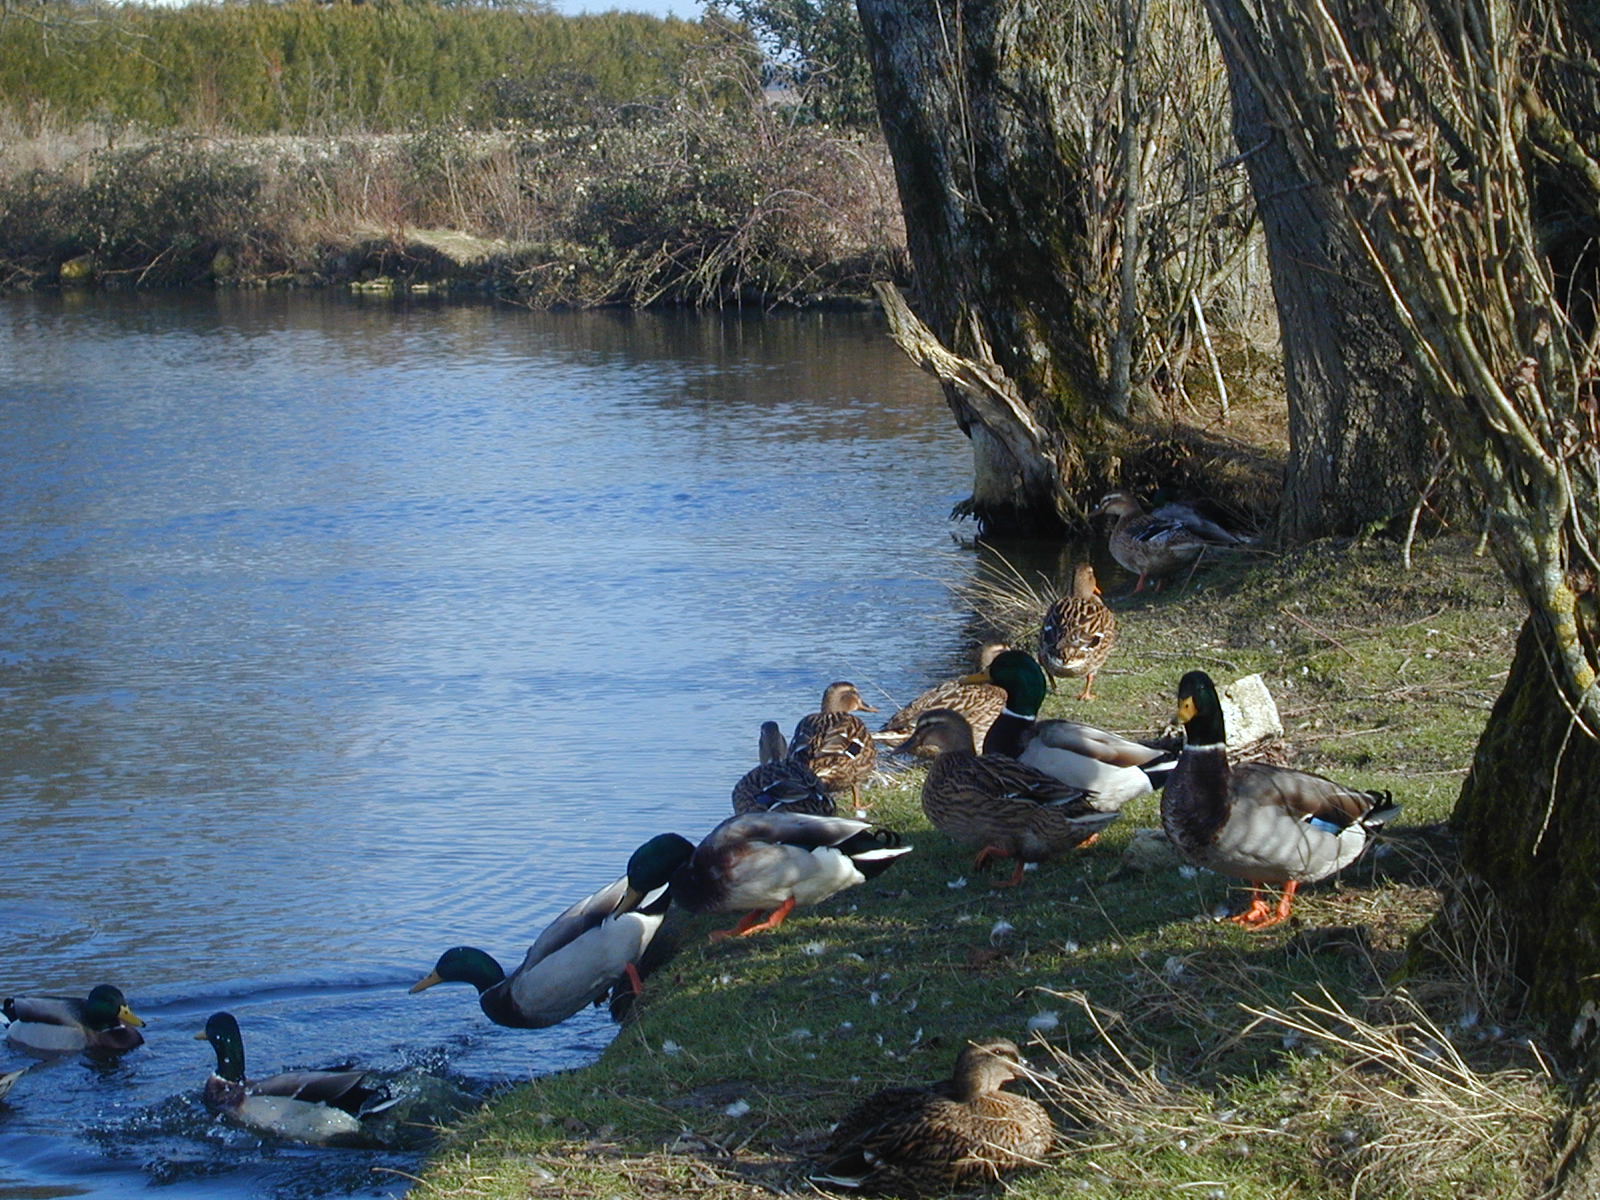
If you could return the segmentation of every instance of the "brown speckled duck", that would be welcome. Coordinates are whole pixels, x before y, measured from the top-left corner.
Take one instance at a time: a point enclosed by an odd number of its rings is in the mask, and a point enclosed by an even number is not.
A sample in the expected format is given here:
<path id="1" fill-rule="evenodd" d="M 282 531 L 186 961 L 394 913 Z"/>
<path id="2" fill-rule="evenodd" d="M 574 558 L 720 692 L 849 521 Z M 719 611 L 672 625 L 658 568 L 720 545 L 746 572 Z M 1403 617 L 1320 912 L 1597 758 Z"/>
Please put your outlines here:
<path id="1" fill-rule="evenodd" d="M 811 1176 L 815 1183 L 852 1189 L 912 1193 L 941 1192 L 997 1179 L 1003 1172 L 1040 1162 L 1051 1150 L 1055 1131 L 1046 1110 L 1031 1098 L 1003 1091 L 1004 1084 L 1025 1076 L 1017 1046 L 1008 1040 L 998 1039 L 968 1044 L 961 1052 L 950 1078 L 931 1085 L 893 1087 L 878 1092 L 857 1104 L 835 1125 L 825 1159 Z"/>
<path id="2" fill-rule="evenodd" d="M 956 842 L 980 848 L 973 869 L 981 869 L 992 859 L 1013 859 L 1016 865 L 1010 879 L 996 886 L 1014 886 L 1020 882 L 1026 862 L 1040 862 L 1090 841 L 1120 814 L 1097 810 L 1084 790 L 1066 785 L 1028 765 L 1000 755 L 977 755 L 966 719 L 952 710 L 933 710 L 920 716 L 914 733 L 901 750 L 927 744 L 938 751 L 922 788 L 922 806 L 931 823 Z"/>
<path id="3" fill-rule="evenodd" d="M 864 700 L 853 683 L 838 681 L 829 685 L 823 696 L 820 711 L 805 716 L 798 723 L 789 744 L 790 755 L 814 772 L 829 792 L 850 791 L 853 806 L 859 805 L 859 785 L 871 775 L 876 765 L 876 746 L 869 729 L 856 712 L 878 712 Z"/>
<path id="4" fill-rule="evenodd" d="M 1186 742 L 1162 795 L 1162 823 L 1170 841 L 1196 865 L 1252 883 L 1251 906 L 1230 920 L 1249 928 L 1266 928 L 1288 919 L 1298 886 L 1325 878 L 1357 859 L 1378 829 L 1400 812 L 1388 793 L 1354 789 L 1318 775 L 1264 763 L 1230 764 L 1226 750 L 1224 717 L 1216 687 L 1206 672 L 1192 671 L 1180 680 L 1178 716 L 1185 726 Z M 1268 883 L 1283 884 L 1283 895 L 1275 908 L 1266 902 L 1261 888 Z"/>
<path id="5" fill-rule="evenodd" d="M 899 739 L 909 736 L 922 713 L 937 708 L 953 709 L 966 717 L 972 729 L 975 742 L 981 745 L 988 730 L 1005 706 L 1005 691 L 994 684 L 973 681 L 971 675 L 938 683 L 922 693 L 896 712 L 883 726 L 882 733 L 899 735 Z M 988 643 L 979 648 L 976 662 L 978 673 L 987 671 L 994 658 L 1008 648 L 1004 643 Z M 926 757 L 932 757 L 932 749 L 918 752 Z"/>
<path id="6" fill-rule="evenodd" d="M 1147 513 L 1136 499 L 1125 492 L 1113 492 L 1103 497 L 1091 516 L 1109 514 L 1116 518 L 1109 535 L 1109 550 L 1118 563 L 1139 576 L 1133 592 L 1141 591 L 1148 580 L 1154 580 L 1154 590 L 1159 590 L 1166 577 L 1195 562 L 1207 548 L 1219 543 L 1171 511 L 1162 515 Z"/>
<path id="7" fill-rule="evenodd" d="M 1092 564 L 1082 563 L 1075 567 L 1071 593 L 1055 601 L 1046 612 L 1039 639 L 1039 661 L 1049 674 L 1056 677 L 1083 678 L 1085 682 L 1078 700 L 1092 700 L 1094 678 L 1106 661 L 1116 641 L 1116 617 L 1101 599 Z"/>
<path id="8" fill-rule="evenodd" d="M 732 804 L 734 812 L 774 811 L 797 812 L 823 816 L 834 816 L 836 806 L 814 771 L 789 755 L 787 742 L 775 720 L 762 723 L 759 740 L 759 765 L 744 775 L 732 788 Z"/>

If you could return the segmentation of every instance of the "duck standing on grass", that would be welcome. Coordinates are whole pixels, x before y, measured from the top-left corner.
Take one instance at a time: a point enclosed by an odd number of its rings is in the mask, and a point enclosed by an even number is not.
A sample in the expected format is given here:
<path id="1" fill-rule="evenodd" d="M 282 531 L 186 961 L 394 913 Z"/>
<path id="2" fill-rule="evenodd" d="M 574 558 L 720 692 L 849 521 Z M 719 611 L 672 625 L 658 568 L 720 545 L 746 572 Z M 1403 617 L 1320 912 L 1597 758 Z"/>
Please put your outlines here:
<path id="1" fill-rule="evenodd" d="M 940 1192 L 997 1179 L 1004 1171 L 1041 1162 L 1052 1148 L 1054 1129 L 1046 1109 L 1033 1099 L 1001 1090 L 1006 1083 L 1026 1076 L 1017 1046 L 1008 1040 L 969 1043 L 960 1053 L 951 1077 L 932 1085 L 887 1088 L 856 1104 L 834 1127 L 826 1159 L 811 1176 L 812 1182 L 857 1190 L 913 1192 Z"/>
<path id="2" fill-rule="evenodd" d="M 876 877 L 913 847 L 901 845 L 899 835 L 858 820 L 777 812 L 733 815 L 709 832 L 672 880 L 673 898 L 692 912 L 745 912 L 735 928 L 712 933 L 713 939 L 746 935 L 780 926 L 797 906 L 816 904 L 842 890 Z"/>
<path id="3" fill-rule="evenodd" d="M 914 733 L 900 749 L 907 752 L 925 744 L 938 751 L 922 787 L 922 806 L 930 821 L 955 842 L 980 848 L 973 870 L 980 870 L 992 859 L 1015 859 L 1015 869 L 1010 879 L 996 886 L 1010 887 L 1020 883 L 1026 862 L 1039 862 L 1091 841 L 1120 814 L 1096 809 L 1083 789 L 1071 787 L 1025 764 L 1000 755 L 977 755 L 966 719 L 952 710 L 933 710 L 920 716 Z"/>
<path id="4" fill-rule="evenodd" d="M 1116 618 L 1101 598 L 1093 567 L 1086 562 L 1075 567 L 1071 592 L 1053 603 L 1046 612 L 1039 637 L 1039 661 L 1052 677 L 1084 678 L 1084 685 L 1078 697 L 1080 701 L 1092 701 L 1094 678 L 1105 663 L 1116 642 Z M 975 730 L 975 737 L 982 745 L 982 735 Z"/>
<path id="5" fill-rule="evenodd" d="M 846 681 L 838 681 L 829 685 L 823 695 L 821 709 L 802 718 L 797 724 L 789 746 L 790 754 L 816 774 L 828 791 L 837 792 L 850 789 L 853 809 L 859 806 L 859 785 L 870 777 L 876 764 L 876 746 L 869 729 L 856 712 L 877 712 L 861 696 L 855 685 Z"/>
<path id="6" fill-rule="evenodd" d="M 1003 688 L 1007 697 L 1006 709 L 993 725 L 983 745 L 984 754 L 1012 757 L 1070 786 L 1086 790 L 1096 808 L 1109 811 L 1163 786 L 1177 761 L 1176 752 L 1154 748 L 1083 723 L 1063 719 L 1037 720 L 1048 687 L 1042 668 L 1025 651 L 1010 651 L 996 658 L 984 676 Z"/>
<path id="7" fill-rule="evenodd" d="M 1267 928 L 1288 919 L 1298 886 L 1330 876 L 1359 857 L 1379 828 L 1401 811 L 1386 792 L 1356 790 L 1318 775 L 1262 763 L 1230 764 L 1226 750 L 1224 716 L 1215 684 L 1204 671 L 1185 674 L 1178 685 L 1178 717 L 1185 726 L 1186 742 L 1164 791 L 1161 805 L 1162 823 L 1170 841 L 1196 865 L 1251 882 L 1252 895 L 1250 907 L 1229 920 L 1252 929 Z M 1268 904 L 1261 889 L 1268 883 L 1283 884 L 1283 894 L 1276 908 Z"/>
<path id="8" fill-rule="evenodd" d="M 898 743 L 909 737 L 921 713 L 938 708 L 947 708 L 962 713 L 972 727 L 975 741 L 980 745 L 989 728 L 1005 707 L 1006 698 L 1003 690 L 994 684 L 975 681 L 976 676 L 968 675 L 939 683 L 923 692 L 893 714 L 883 726 L 881 732 L 885 739 Z M 988 643 L 979 648 L 976 661 L 977 673 L 985 673 L 997 656 L 1009 648 L 1005 643 Z M 933 756 L 930 750 L 924 757 Z"/>
<path id="9" fill-rule="evenodd" d="M 732 788 L 732 805 L 735 813 L 770 811 L 796 812 L 824 816 L 834 816 L 835 804 L 814 772 L 798 760 L 789 755 L 787 742 L 775 720 L 762 723 L 758 745 L 759 758 L 758 765 L 742 777 Z"/>
<path id="10" fill-rule="evenodd" d="M 146 1023 L 129 1007 L 123 993 L 113 985 L 100 984 L 84 998 L 51 996 L 6 998 L 0 1005 L 7 1022 L 6 1040 L 17 1047 L 40 1054 L 74 1053 L 81 1051 L 124 1053 L 143 1044 L 144 1039 L 137 1029 Z"/>
<path id="11" fill-rule="evenodd" d="M 1118 563 L 1138 576 L 1133 592 L 1141 591 L 1148 580 L 1154 579 L 1154 590 L 1160 590 L 1166 577 L 1196 562 L 1205 549 L 1225 543 L 1207 533 L 1207 527 L 1220 530 L 1214 523 L 1187 519 L 1183 509 L 1166 506 L 1161 513 L 1146 513 L 1140 503 L 1126 492 L 1114 492 L 1104 496 L 1090 516 L 1109 514 L 1117 518 L 1107 539 L 1110 552 Z"/>
<path id="12" fill-rule="evenodd" d="M 661 834 L 639 847 L 630 858 L 626 875 L 570 907 L 547 926 L 529 950 L 522 964 L 508 977 L 495 958 L 475 947 L 457 946 L 441 955 L 432 971 L 409 989 L 414 994 L 442 982 L 466 982 L 477 988 L 481 1010 L 496 1024 L 522 1028 L 542 1028 L 558 1023 L 624 985 L 636 993 L 643 989 L 642 977 L 659 962 L 650 953 L 671 903 L 670 880 L 694 848 L 677 834 Z"/>
<path id="13" fill-rule="evenodd" d="M 216 1068 L 206 1082 L 204 1096 L 207 1107 L 258 1133 L 316 1144 L 335 1144 L 365 1141 L 362 1118 L 377 1114 L 393 1104 L 384 1085 L 362 1070 L 329 1071 L 315 1070 L 288 1072 L 253 1081 L 246 1079 L 242 1035 L 236 1019 L 228 1011 L 213 1014 L 195 1040 L 209 1041 L 216 1055 Z"/>

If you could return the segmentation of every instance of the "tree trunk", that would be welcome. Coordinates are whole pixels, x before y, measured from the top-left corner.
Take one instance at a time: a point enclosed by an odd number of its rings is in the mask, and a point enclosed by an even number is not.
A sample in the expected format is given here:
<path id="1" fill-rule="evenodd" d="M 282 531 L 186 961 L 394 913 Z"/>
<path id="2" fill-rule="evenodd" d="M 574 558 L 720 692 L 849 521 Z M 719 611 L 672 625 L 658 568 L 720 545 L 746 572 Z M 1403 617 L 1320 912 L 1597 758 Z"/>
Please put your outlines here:
<path id="1" fill-rule="evenodd" d="M 1057 103 L 1052 73 L 1063 65 L 1051 42 L 1058 22 L 1047 5 L 1027 6 L 1013 0 L 858 0 L 884 132 L 893 157 L 916 283 L 913 307 L 922 327 L 970 373 L 1003 380 L 1033 418 L 998 430 L 975 407 L 970 394 L 943 376 L 946 396 L 963 431 L 988 430 L 974 440 L 976 485 L 971 509 L 987 527 L 1050 524 L 1072 514 L 1085 465 L 1112 433 L 1090 347 L 1091 322 L 1077 265 L 1083 258 L 1084 221 L 1079 170 L 1068 160 L 1076 139 Z M 1029 447 L 1022 461 L 1010 449 L 1020 443 Z"/>
<path id="2" fill-rule="evenodd" d="M 1285 137 L 1272 123 L 1254 80 L 1262 65 L 1252 60 L 1261 36 L 1242 0 L 1206 0 L 1227 68 L 1234 102 L 1234 130 L 1265 229 L 1286 374 L 1291 446 L 1277 536 L 1288 545 L 1330 535 L 1349 534 L 1408 513 L 1428 488 L 1442 449 L 1433 443 L 1416 373 L 1406 358 L 1402 332 L 1364 252 L 1343 222 L 1339 200 L 1302 172 Z"/>
<path id="3" fill-rule="evenodd" d="M 1484 730 L 1454 815 L 1465 870 L 1490 886 L 1513 935 L 1519 976 L 1528 982 L 1530 1009 L 1554 1021 L 1554 1031 L 1575 1044 L 1600 1032 L 1600 867 L 1600 743 L 1584 732 L 1550 670 L 1552 634 L 1536 615 L 1525 622 L 1506 684 Z"/>

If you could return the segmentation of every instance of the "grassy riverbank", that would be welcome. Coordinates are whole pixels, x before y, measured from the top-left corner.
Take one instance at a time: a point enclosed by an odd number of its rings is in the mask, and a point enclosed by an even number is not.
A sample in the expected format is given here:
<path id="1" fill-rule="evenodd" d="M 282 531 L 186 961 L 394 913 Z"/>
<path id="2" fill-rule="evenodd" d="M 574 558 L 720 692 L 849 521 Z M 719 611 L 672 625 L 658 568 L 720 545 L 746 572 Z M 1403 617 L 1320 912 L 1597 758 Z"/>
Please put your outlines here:
<path id="1" fill-rule="evenodd" d="M 1089 706 L 1056 695 L 1050 709 L 1146 736 L 1170 720 L 1176 677 L 1198 665 L 1223 680 L 1262 671 L 1284 716 L 1286 761 L 1395 794 L 1406 810 L 1376 854 L 1303 896 L 1293 925 L 1251 935 L 1208 916 L 1237 893 L 1225 879 L 1129 854 L 1138 829 L 1157 823 L 1155 799 L 1135 803 L 1097 845 L 1031 873 L 1016 891 L 996 891 L 920 814 L 920 769 L 906 770 L 871 793 L 873 818 L 907 833 L 917 850 L 877 882 L 800 913 L 776 933 L 711 946 L 704 934 L 727 919 L 693 921 L 682 954 L 651 983 L 635 1014 L 596 1066 L 518 1088 L 453 1132 L 416 1189 L 419 1197 L 745 1196 L 806 1189 L 805 1162 L 851 1099 L 878 1086 L 943 1076 L 964 1038 L 1002 1034 L 1026 1043 L 1064 1136 L 1058 1159 L 1007 1184 L 1020 1197 L 1212 1196 L 1233 1199 L 1513 1197 L 1532 1194 L 1554 1113 L 1553 1088 L 1512 1014 L 1513 990 L 1491 928 L 1472 946 L 1418 942 L 1452 864 L 1446 819 L 1507 664 L 1521 613 L 1492 564 L 1459 538 L 1419 546 L 1408 573 L 1394 544 L 1317 545 L 1289 556 L 1218 565 L 1169 595 L 1120 601 L 1120 645 Z"/>

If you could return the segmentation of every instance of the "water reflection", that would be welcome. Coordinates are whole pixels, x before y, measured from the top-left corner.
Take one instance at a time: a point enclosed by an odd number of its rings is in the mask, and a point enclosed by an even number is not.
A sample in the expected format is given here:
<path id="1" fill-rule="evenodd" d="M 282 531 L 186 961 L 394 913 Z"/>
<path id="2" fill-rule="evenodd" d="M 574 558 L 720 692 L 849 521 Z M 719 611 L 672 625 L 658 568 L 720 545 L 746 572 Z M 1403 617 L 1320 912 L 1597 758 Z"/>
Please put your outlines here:
<path id="1" fill-rule="evenodd" d="M 8 832 L 0 890 L 0 993 L 119 983 L 151 1023 L 148 1046 L 105 1073 L 77 1059 L 34 1070 L 0 1108 L 0 1176 L 112 1195 L 142 1186 L 168 1160 L 203 1178 L 237 1168 L 208 1143 L 189 1147 L 188 1102 L 209 1068 L 207 1047 L 189 1038 L 217 1007 L 235 1010 L 262 1069 L 353 1060 L 367 1066 L 429 1065 L 487 1084 L 586 1061 L 612 1034 L 601 1013 L 532 1033 L 488 1026 L 469 996 L 404 993 L 444 946 L 469 941 L 513 962 L 557 910 L 617 874 L 632 847 L 665 827 L 696 837 L 727 811 L 729 787 L 750 764 L 761 719 L 792 723 L 834 678 L 851 678 L 888 708 L 967 662 L 967 615 L 946 586 L 975 568 L 944 516 L 967 489 L 968 453 L 937 392 L 865 317 L 710 318 L 649 314 L 539 315 L 477 307 L 398 307 L 322 297 L 230 293 L 193 297 L 12 297 L 0 302 L 0 353 L 12 367 L 0 403 L 0 812 Z M 324 1156 L 268 1147 L 230 1188 L 331 1190 Z"/>

